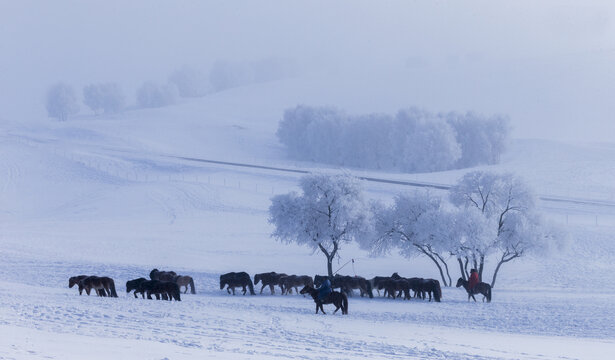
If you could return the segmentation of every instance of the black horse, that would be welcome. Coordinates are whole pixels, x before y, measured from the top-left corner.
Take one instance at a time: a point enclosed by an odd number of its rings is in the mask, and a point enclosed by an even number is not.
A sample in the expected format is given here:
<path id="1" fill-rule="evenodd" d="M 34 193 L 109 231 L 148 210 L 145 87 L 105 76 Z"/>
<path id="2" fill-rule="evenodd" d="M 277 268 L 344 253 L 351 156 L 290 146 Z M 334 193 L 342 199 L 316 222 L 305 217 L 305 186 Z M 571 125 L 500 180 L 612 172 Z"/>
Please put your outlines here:
<path id="1" fill-rule="evenodd" d="M 262 286 L 260 292 L 261 295 L 265 286 L 269 286 L 272 295 L 275 291 L 274 286 L 279 285 L 283 291 L 282 285 L 280 283 L 280 278 L 288 275 L 287 274 L 281 273 L 271 272 L 266 273 L 262 273 L 254 275 L 254 285 L 256 285 L 260 282 L 262 282 Z"/>
<path id="2" fill-rule="evenodd" d="M 150 280 L 146 280 L 141 282 L 136 292 L 147 293 L 147 298 L 152 299 L 151 295 L 153 294 L 158 301 L 162 297 L 163 300 L 168 300 L 170 301 L 174 299 L 177 301 L 181 301 L 179 287 L 176 283 L 168 281 Z"/>
<path id="3" fill-rule="evenodd" d="M 140 292 L 139 290 L 140 286 L 144 281 L 148 281 L 147 279 L 143 278 L 140 278 L 136 279 L 130 280 L 126 282 L 126 292 L 129 293 L 129 292 L 134 290 L 134 295 L 136 299 L 137 297 L 137 293 Z M 144 293 L 144 291 L 141 291 L 141 294 L 143 298 L 145 298 Z"/>
<path id="4" fill-rule="evenodd" d="M 232 289 L 232 294 L 235 295 L 235 287 L 243 287 L 243 295 L 247 294 L 246 293 L 246 287 L 248 287 L 251 295 L 255 295 L 253 284 L 251 279 L 249 275 L 245 272 L 230 272 L 220 276 L 220 289 L 222 290 L 227 285 L 227 291 L 230 295 Z"/>
<path id="5" fill-rule="evenodd" d="M 159 271 L 159 270 L 155 268 L 150 273 L 150 279 L 152 280 L 167 281 L 175 281 L 177 277 L 177 273 L 173 271 Z"/>
<path id="6" fill-rule="evenodd" d="M 432 295 L 435 302 L 440 302 L 442 297 L 442 293 L 439 281 L 435 279 L 419 279 L 418 285 L 419 293 L 422 294 L 422 298 L 425 299 L 425 294 L 429 295 L 429 301 L 433 300 L 432 299 Z"/>
<path id="7" fill-rule="evenodd" d="M 329 294 L 325 299 L 319 300 L 318 292 L 319 291 L 310 286 L 305 286 L 301 291 L 300 289 L 300 294 L 310 294 L 316 304 L 316 315 L 320 309 L 324 315 L 325 313 L 323 308 L 323 304 L 333 304 L 336 308 L 334 314 L 341 308 L 343 316 L 348 314 L 348 299 L 346 294 L 340 292 L 334 291 Z"/>
<path id="8" fill-rule="evenodd" d="M 460 287 L 463 286 L 468 294 L 468 302 L 472 298 L 476 302 L 474 295 L 477 294 L 483 294 L 483 303 L 487 298 L 487 302 L 491 302 L 492 296 L 492 289 L 490 285 L 484 282 L 480 282 L 474 286 L 471 292 L 469 289 L 469 282 L 460 277 L 457 282 L 456 287 Z"/>

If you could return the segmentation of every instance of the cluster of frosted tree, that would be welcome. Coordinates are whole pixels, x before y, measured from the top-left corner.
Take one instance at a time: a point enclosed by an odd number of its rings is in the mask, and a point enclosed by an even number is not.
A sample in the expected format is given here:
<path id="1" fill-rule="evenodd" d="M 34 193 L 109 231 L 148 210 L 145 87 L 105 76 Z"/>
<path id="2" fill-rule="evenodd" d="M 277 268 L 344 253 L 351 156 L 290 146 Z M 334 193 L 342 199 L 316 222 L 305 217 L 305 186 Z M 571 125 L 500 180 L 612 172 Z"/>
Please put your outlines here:
<path id="1" fill-rule="evenodd" d="M 397 170 L 407 172 L 427 172 L 461 168 L 482 164 L 493 164 L 498 162 L 507 142 L 509 133 L 508 121 L 505 117 L 497 116 L 486 117 L 472 113 L 461 114 L 457 113 L 435 114 L 413 108 L 399 111 L 395 116 L 380 114 L 373 114 L 358 116 L 351 116 L 337 109 L 328 107 L 318 107 L 298 106 L 286 111 L 277 131 L 278 138 L 285 146 L 290 157 L 300 160 L 313 161 L 351 167 Z"/>
<path id="2" fill-rule="evenodd" d="M 84 87 L 83 92 L 84 103 L 96 114 L 103 113 L 108 114 L 119 113 L 125 108 L 125 99 L 120 86 L 116 83 L 99 83 L 97 84 L 91 84 Z"/>
<path id="3" fill-rule="evenodd" d="M 217 61 L 212 67 L 209 75 L 212 88 L 213 91 L 220 91 L 239 86 L 251 84 L 278 80 L 292 76 L 296 73 L 295 66 L 293 62 L 286 59 L 280 59 L 270 58 L 257 61 L 247 62 Z"/>
<path id="4" fill-rule="evenodd" d="M 448 203 L 426 191 L 398 195 L 391 206 L 377 202 L 366 203 L 359 182 L 350 176 L 308 175 L 301 180 L 303 194 L 293 193 L 273 197 L 270 209 L 270 223 L 275 226 L 273 237 L 288 243 L 306 244 L 326 255 L 328 272 L 332 274 L 331 262 L 343 242 L 355 241 L 375 255 L 384 255 L 396 250 L 405 257 L 424 256 L 430 259 L 438 270 L 444 285 L 451 286 L 451 263 L 458 267 L 461 278 L 468 278 L 469 267 L 478 269 L 481 282 L 487 261 L 493 261 L 491 285 L 495 285 L 497 275 L 503 264 L 507 263 L 528 253 L 545 254 L 555 239 L 561 238 L 555 231 L 544 226 L 536 212 L 534 197 L 526 184 L 511 174 L 500 175 L 483 172 L 472 172 L 463 177 L 450 191 Z"/>
<path id="5" fill-rule="evenodd" d="M 83 102 L 87 106 L 96 114 L 103 112 L 107 114 L 120 112 L 124 109 L 125 101 L 123 94 L 119 85 L 115 83 L 99 83 L 87 85 L 83 89 Z M 59 83 L 49 87 L 46 98 L 46 107 L 49 116 L 64 121 L 76 114 L 79 110 L 78 100 L 75 92 L 71 85 L 63 83 Z"/>

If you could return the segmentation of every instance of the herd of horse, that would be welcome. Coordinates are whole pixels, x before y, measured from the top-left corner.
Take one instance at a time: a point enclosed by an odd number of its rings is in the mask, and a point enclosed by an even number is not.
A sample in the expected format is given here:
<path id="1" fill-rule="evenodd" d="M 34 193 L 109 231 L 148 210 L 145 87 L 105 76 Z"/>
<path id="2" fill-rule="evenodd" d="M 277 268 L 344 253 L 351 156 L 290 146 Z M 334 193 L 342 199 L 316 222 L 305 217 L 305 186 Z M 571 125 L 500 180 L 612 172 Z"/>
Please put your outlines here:
<path id="1" fill-rule="evenodd" d="M 253 282 L 249 274 L 245 272 L 230 272 L 220 276 L 220 290 L 226 289 L 227 293 L 235 295 L 235 288 L 241 288 L 244 296 L 249 291 L 251 295 L 256 295 L 254 285 L 261 283 L 260 295 L 267 286 L 271 294 L 275 294 L 275 286 L 279 287 L 282 295 L 288 295 L 293 293 L 310 295 L 316 304 L 316 314 L 320 310 L 324 314 L 323 304 L 333 304 L 336 308 L 334 313 L 341 309 L 343 314 L 348 314 L 348 297 L 353 295 L 354 290 L 359 290 L 360 296 L 374 297 L 373 290 L 377 291 L 378 295 L 393 299 L 400 298 L 408 301 L 412 298 L 440 302 L 442 298 L 442 293 L 439 281 L 435 279 L 425 279 L 416 277 L 408 278 L 401 277 L 398 273 L 394 273 L 390 276 L 377 276 L 371 279 L 367 279 L 359 276 L 350 276 L 336 275 L 332 277 L 317 275 L 313 278 L 306 275 L 288 275 L 284 273 L 269 272 L 256 274 Z M 172 300 L 181 301 L 180 292 L 183 287 L 185 295 L 189 287 L 192 294 L 196 293 L 193 279 L 189 276 L 179 275 L 173 271 L 161 271 L 154 269 L 149 274 L 150 280 L 143 277 L 126 281 L 126 293 L 134 292 L 135 299 L 140 292 L 142 298 L 152 299 L 153 294 L 157 300 Z M 80 296 L 84 290 L 88 296 L 93 288 L 98 297 L 117 297 L 114 280 L 109 277 L 80 275 L 69 278 L 69 289 L 77 285 Z M 470 290 L 467 279 L 459 278 L 456 287 L 464 287 L 468 295 L 468 301 L 473 298 L 476 302 L 475 294 L 483 294 L 483 301 L 490 302 L 492 297 L 490 284 L 479 282 L 474 288 Z M 318 289 L 326 279 L 330 279 L 333 292 L 327 297 L 321 300 L 318 294 Z"/>
<path id="2" fill-rule="evenodd" d="M 158 300 L 181 301 L 180 292 L 181 287 L 185 287 L 184 294 L 190 289 L 192 294 L 196 294 L 194 283 L 192 277 L 179 275 L 173 271 L 161 271 L 154 269 L 149 273 L 150 279 L 143 278 L 143 277 L 127 281 L 126 284 L 126 293 L 133 291 L 135 298 L 138 298 L 137 294 L 140 293 L 142 298 L 153 299 L 152 294 Z M 78 287 L 80 296 L 84 289 L 89 296 L 92 288 L 98 296 L 106 296 L 117 297 L 114 280 L 109 277 L 102 277 L 94 276 L 80 275 L 69 278 L 69 289 L 78 284 Z"/>

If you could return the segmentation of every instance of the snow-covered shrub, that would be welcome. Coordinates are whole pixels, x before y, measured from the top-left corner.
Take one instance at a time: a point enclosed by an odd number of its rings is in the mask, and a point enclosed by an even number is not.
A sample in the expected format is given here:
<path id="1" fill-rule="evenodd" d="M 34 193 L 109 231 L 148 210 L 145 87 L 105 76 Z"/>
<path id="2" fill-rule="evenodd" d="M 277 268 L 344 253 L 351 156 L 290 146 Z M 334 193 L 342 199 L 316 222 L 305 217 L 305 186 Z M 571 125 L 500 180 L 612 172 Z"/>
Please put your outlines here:
<path id="1" fill-rule="evenodd" d="M 173 104 L 177 101 L 178 91 L 176 87 L 172 84 L 168 84 L 162 85 L 151 82 L 146 82 L 137 90 L 137 102 L 140 107 L 145 108 L 154 108 L 167 106 Z"/>
<path id="2" fill-rule="evenodd" d="M 83 88 L 83 94 L 84 102 L 90 109 L 96 113 L 102 111 L 105 113 L 116 113 L 120 112 L 124 109 L 125 99 L 122 91 L 120 87 L 117 83 L 100 83 L 98 84 L 92 84 L 88 85 Z"/>
<path id="3" fill-rule="evenodd" d="M 172 73 L 169 77 L 169 83 L 174 84 L 177 88 L 180 96 L 185 98 L 194 97 L 199 97 L 203 96 L 208 92 L 209 86 L 209 80 L 205 74 L 194 68 L 187 66 L 183 66 Z"/>
<path id="4" fill-rule="evenodd" d="M 302 193 L 293 192 L 273 197 L 269 212 L 269 222 L 274 225 L 275 229 L 271 236 L 283 242 L 309 246 L 316 251 L 320 250 L 326 257 L 328 275 L 333 276 L 332 263 L 339 250 L 341 245 L 365 236 L 370 233 L 370 221 L 369 210 L 363 194 L 363 190 L 359 180 L 348 175 L 313 174 L 304 176 L 300 182 Z"/>
<path id="5" fill-rule="evenodd" d="M 59 83 L 50 87 L 47 92 L 46 99 L 46 108 L 49 116 L 57 119 L 63 121 L 67 120 L 69 116 L 76 114 L 79 111 L 79 107 L 75 93 L 72 87 L 63 83 Z"/>

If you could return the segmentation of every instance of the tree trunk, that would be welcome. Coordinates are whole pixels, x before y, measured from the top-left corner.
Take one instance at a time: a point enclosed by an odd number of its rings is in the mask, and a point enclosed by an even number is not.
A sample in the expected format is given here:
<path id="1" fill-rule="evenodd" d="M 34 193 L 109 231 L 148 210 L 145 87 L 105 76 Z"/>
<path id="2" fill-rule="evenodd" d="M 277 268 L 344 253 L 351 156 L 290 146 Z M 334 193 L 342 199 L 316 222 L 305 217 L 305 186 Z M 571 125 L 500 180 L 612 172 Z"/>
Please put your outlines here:
<path id="1" fill-rule="evenodd" d="M 449 271 L 448 265 L 447 263 L 439 254 L 435 253 L 434 254 L 442 263 L 444 265 L 446 274 L 448 278 L 448 285 L 445 281 L 444 284 L 446 286 L 452 286 L 452 280 Z"/>
<path id="2" fill-rule="evenodd" d="M 332 267 L 333 257 L 327 257 L 327 268 L 328 276 L 330 277 L 334 276 L 333 275 Z"/>
<path id="3" fill-rule="evenodd" d="M 518 254 L 511 255 L 509 258 L 506 258 L 506 254 L 503 254 L 502 257 L 498 263 L 495 270 L 492 278 L 491 287 L 494 288 L 497 276 L 497 275 L 501 266 L 501 265 L 514 259 L 515 258 L 521 256 Z"/>
<path id="4" fill-rule="evenodd" d="M 469 278 L 469 273 L 468 269 L 469 259 L 466 255 L 465 260 L 464 268 L 466 277 L 468 280 Z"/>
<path id="5" fill-rule="evenodd" d="M 464 281 L 468 280 L 466 278 L 466 273 L 465 275 L 462 259 L 458 257 L 457 259 L 459 264 L 461 276 L 461 277 Z"/>
<path id="6" fill-rule="evenodd" d="M 480 260 L 479 269 L 478 267 L 479 277 L 479 281 L 481 282 L 483 281 L 482 278 L 484 266 L 484 255 L 481 255 Z"/>
<path id="7" fill-rule="evenodd" d="M 433 256 L 420 245 L 415 243 L 413 244 L 417 249 L 418 247 L 419 251 L 428 256 L 436 265 L 440 273 L 443 283 L 446 284 L 446 279 L 444 275 L 444 273 L 441 266 L 435 257 Z"/>

